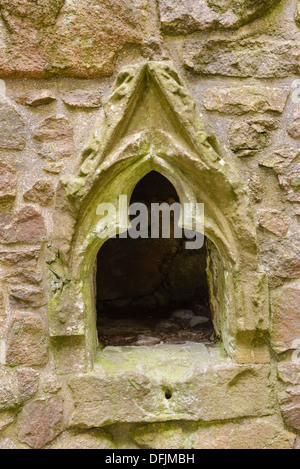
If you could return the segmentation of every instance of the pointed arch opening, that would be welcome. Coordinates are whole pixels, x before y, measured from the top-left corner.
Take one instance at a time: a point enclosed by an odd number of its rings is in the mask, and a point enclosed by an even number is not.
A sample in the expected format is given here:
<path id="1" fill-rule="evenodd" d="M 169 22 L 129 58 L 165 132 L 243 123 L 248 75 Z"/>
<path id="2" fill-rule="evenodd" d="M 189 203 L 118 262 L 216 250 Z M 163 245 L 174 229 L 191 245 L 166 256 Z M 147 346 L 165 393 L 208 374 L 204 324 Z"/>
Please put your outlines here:
<path id="1" fill-rule="evenodd" d="M 178 224 L 175 211 L 169 210 L 170 231 L 169 236 L 162 229 L 163 214 L 159 213 L 159 235 L 153 239 L 153 231 L 155 212 L 161 204 L 167 204 L 169 208 L 180 203 L 179 197 L 172 183 L 160 173 L 152 170 L 137 183 L 131 197 L 130 204 L 142 204 L 147 209 L 148 219 L 147 227 L 143 227 L 140 218 L 136 228 L 133 216 L 131 218 L 133 225 L 127 232 L 110 239 L 103 245 L 98 254 L 96 279 L 97 293 L 96 307 L 97 311 L 97 325 L 99 341 L 102 346 L 149 346 L 162 343 L 169 344 L 181 344 L 189 342 L 204 343 L 213 343 L 216 338 L 210 308 L 209 289 L 207 277 L 207 252 L 206 241 L 198 249 L 187 249 L 185 234 L 183 230 L 176 231 Z M 188 240 L 192 240 L 196 233 L 188 232 Z M 142 212 L 133 210 L 140 216 Z M 137 233 L 137 228 L 140 235 L 136 240 Z"/>
<path id="2" fill-rule="evenodd" d="M 77 370 L 92 369 L 97 364 L 98 344 L 96 325 L 95 277 L 93 268 L 98 251 L 100 257 L 115 239 L 109 239 L 116 230 L 121 233 L 128 229 L 128 216 L 122 225 L 116 218 L 112 224 L 104 225 L 104 217 L 97 211 L 99 204 L 111 204 L 117 207 L 120 194 L 130 195 L 138 181 L 153 170 L 165 175 L 175 187 L 182 203 L 203 203 L 205 207 L 205 233 L 207 237 L 207 275 L 214 328 L 228 355 L 241 363 L 261 363 L 269 360 L 269 349 L 265 340 L 269 330 L 269 298 L 266 272 L 260 270 L 255 223 L 247 190 L 236 168 L 219 147 L 213 133 L 198 111 L 195 101 L 170 63 L 151 62 L 128 67 L 120 73 L 103 107 L 102 117 L 97 122 L 89 142 L 82 152 L 82 164 L 74 174 L 62 177 L 58 186 L 54 218 L 55 234 L 47 256 L 49 271 L 49 326 L 59 367 L 68 373 L 71 368 L 69 349 L 75 358 Z M 104 230 L 105 238 L 97 236 Z M 98 272 L 103 264 L 100 259 Z"/>

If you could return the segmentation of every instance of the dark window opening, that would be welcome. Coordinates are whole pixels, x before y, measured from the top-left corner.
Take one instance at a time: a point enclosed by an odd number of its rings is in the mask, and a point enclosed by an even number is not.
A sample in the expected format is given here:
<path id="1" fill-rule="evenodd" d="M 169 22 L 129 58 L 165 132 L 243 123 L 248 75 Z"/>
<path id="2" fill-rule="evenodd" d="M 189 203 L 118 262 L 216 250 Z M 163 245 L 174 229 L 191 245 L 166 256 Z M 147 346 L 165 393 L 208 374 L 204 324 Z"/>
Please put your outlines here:
<path id="1" fill-rule="evenodd" d="M 122 346 L 126 345 L 147 346 L 163 343 L 168 344 L 181 344 L 189 342 L 210 343 L 214 341 L 214 331 L 209 304 L 209 297 L 206 273 L 207 261 L 207 253 L 205 244 L 201 249 L 189 250 L 185 248 L 185 239 L 175 239 L 171 232 L 170 239 L 133 239 L 129 237 L 124 239 L 118 237 L 108 240 L 99 251 L 97 262 L 97 313 L 99 342 L 104 346 Z M 179 202 L 179 198 L 174 187 L 165 177 L 154 171 L 143 178 L 136 187 L 130 203 L 143 202 L 150 208 L 150 203 L 170 203 Z"/>

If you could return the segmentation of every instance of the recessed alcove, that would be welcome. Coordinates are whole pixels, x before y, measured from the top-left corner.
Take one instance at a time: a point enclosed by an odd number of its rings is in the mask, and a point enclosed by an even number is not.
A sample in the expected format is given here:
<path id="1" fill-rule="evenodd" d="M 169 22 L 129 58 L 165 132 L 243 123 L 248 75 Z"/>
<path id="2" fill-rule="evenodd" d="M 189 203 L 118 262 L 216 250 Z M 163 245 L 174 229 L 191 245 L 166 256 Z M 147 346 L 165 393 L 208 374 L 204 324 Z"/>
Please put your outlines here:
<path id="1" fill-rule="evenodd" d="M 117 358 L 124 353 L 144 353 L 144 347 L 107 347 L 99 353 L 96 325 L 97 317 L 100 342 L 107 345 L 108 329 L 113 328 L 110 338 L 116 338 L 116 332 L 122 330 L 120 320 L 131 320 L 140 327 L 146 311 L 150 316 L 157 312 L 156 331 L 149 334 L 156 340 L 157 325 L 164 321 L 170 312 L 165 305 L 157 307 L 157 298 L 150 309 L 150 304 L 162 283 L 155 284 L 151 291 L 136 293 L 138 281 L 148 287 L 153 278 L 153 263 L 145 261 L 147 251 L 141 246 L 149 240 L 125 239 L 111 239 L 115 231 L 124 232 L 128 220 L 109 219 L 98 208 L 104 205 L 117 206 L 120 194 L 142 200 L 149 189 L 151 198 L 155 197 L 155 188 L 164 189 L 166 183 L 145 185 L 144 176 L 154 169 L 173 182 L 166 195 L 156 194 L 157 200 L 179 199 L 194 208 L 200 200 L 205 206 L 205 231 L 207 239 L 203 250 L 185 253 L 193 266 L 198 255 L 197 267 L 201 266 L 199 277 L 188 278 L 189 284 L 197 282 L 196 295 L 170 305 L 176 309 L 191 310 L 193 305 L 187 304 L 195 298 L 213 320 L 214 330 L 209 320 L 197 325 L 199 335 L 206 322 L 210 331 L 220 338 L 229 357 L 240 363 L 265 363 L 270 359 L 268 345 L 265 340 L 269 331 L 269 297 L 267 275 L 259 269 L 256 229 L 248 191 L 233 164 L 220 147 L 214 134 L 198 111 L 195 101 L 173 67 L 167 62 L 149 62 L 127 67 L 118 76 L 109 96 L 104 104 L 104 119 L 97 121 L 90 139 L 82 153 L 82 163 L 73 175 L 61 177 L 57 191 L 54 221 L 55 235 L 52 243 L 47 246 L 47 264 L 49 268 L 49 328 L 59 372 L 90 371 L 110 352 Z M 159 344 L 151 348 L 152 352 L 168 349 L 172 355 L 175 349 L 173 365 L 175 370 L 183 347 L 216 350 L 217 347 L 205 347 L 207 337 L 194 339 L 203 342 L 186 345 Z M 117 291 L 112 298 L 104 295 L 110 281 L 112 285 L 115 276 Z M 142 278 L 132 264 L 134 259 L 147 267 Z M 134 294 L 130 296 L 128 287 L 122 276 L 124 266 L 126 281 L 130 279 L 133 285 Z M 132 303 L 142 301 L 137 307 L 138 321 L 132 319 Z M 148 258 L 153 260 L 160 250 L 151 246 Z M 166 239 L 151 240 L 160 247 Z M 186 334 L 185 324 L 181 322 L 178 330 Z M 136 250 L 136 256 L 126 257 L 126 252 Z M 122 269 L 116 269 L 119 254 Z M 151 352 L 148 347 L 142 360 Z M 98 267 L 97 282 L 94 267 Z M 107 330 L 102 326 L 106 319 Z M 164 269 L 160 276 L 167 275 Z M 169 360 L 169 354 L 163 367 Z"/>
<path id="2" fill-rule="evenodd" d="M 99 341 L 104 346 L 149 346 L 159 344 L 182 344 L 190 342 L 203 343 L 212 343 L 215 339 L 214 329 L 210 310 L 209 293 L 207 278 L 207 252 L 206 243 L 199 249 L 186 249 L 186 238 L 176 238 L 174 231 L 174 216 L 172 217 L 170 238 L 163 238 L 161 231 L 158 239 L 151 239 L 149 227 L 148 238 L 131 239 L 130 233 L 110 239 L 100 249 L 97 259 L 97 324 Z M 150 220 L 151 216 L 151 203 L 166 203 L 170 205 L 180 201 L 175 189 L 168 179 L 153 170 L 141 180 L 134 189 L 131 199 L 131 204 L 141 202 L 147 206 Z"/>

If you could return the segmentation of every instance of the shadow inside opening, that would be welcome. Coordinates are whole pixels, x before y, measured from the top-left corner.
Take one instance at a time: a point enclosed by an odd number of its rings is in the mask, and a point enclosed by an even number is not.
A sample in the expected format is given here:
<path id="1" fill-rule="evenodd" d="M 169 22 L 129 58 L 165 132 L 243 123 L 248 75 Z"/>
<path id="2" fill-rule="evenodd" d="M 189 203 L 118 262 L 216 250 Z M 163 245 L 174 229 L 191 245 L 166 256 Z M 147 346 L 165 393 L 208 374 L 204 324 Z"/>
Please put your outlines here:
<path id="1" fill-rule="evenodd" d="M 186 239 L 175 239 L 172 231 L 170 239 L 149 239 L 115 238 L 109 239 L 100 250 L 97 259 L 97 324 L 99 340 L 102 346 L 149 346 L 159 344 L 182 344 L 190 342 L 203 343 L 213 343 L 215 338 L 209 303 L 209 292 L 206 275 L 207 259 L 207 252 L 205 244 L 201 249 L 189 250 L 185 248 Z M 163 176 L 153 171 L 142 179 L 136 187 L 131 198 L 131 203 L 142 202 L 149 207 L 151 203 L 172 203 L 180 201 L 173 185 Z"/>

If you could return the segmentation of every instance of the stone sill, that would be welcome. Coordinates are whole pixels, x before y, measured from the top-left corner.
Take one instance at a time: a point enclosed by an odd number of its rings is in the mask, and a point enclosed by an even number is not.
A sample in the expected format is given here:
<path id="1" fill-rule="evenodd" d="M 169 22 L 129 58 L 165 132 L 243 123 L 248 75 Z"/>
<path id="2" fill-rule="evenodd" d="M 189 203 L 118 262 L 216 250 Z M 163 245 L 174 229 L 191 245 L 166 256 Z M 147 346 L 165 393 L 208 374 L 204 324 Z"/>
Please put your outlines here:
<path id="1" fill-rule="evenodd" d="M 203 344 L 190 344 L 186 345 L 159 345 L 151 347 L 108 347 L 98 354 L 94 371 L 89 373 L 71 377 L 69 383 L 73 396 L 74 411 L 71 424 L 81 428 L 94 428 L 116 423 L 169 421 L 174 420 L 205 421 L 227 420 L 241 417 L 270 415 L 274 412 L 269 380 L 270 367 L 266 365 L 239 365 L 229 358 L 216 346 L 207 346 Z"/>
<path id="2" fill-rule="evenodd" d="M 222 349 L 216 345 L 210 344 L 202 344 L 190 343 L 183 345 L 166 344 L 151 346 L 139 346 L 107 347 L 103 350 L 98 352 L 95 363 L 96 369 L 104 371 L 111 374 L 118 374 L 121 372 L 132 373 L 140 372 L 152 380 L 162 380 L 171 383 L 187 379 L 192 374 L 201 367 L 207 368 L 209 365 L 222 366 L 226 363 L 230 364 L 232 361 Z"/>

